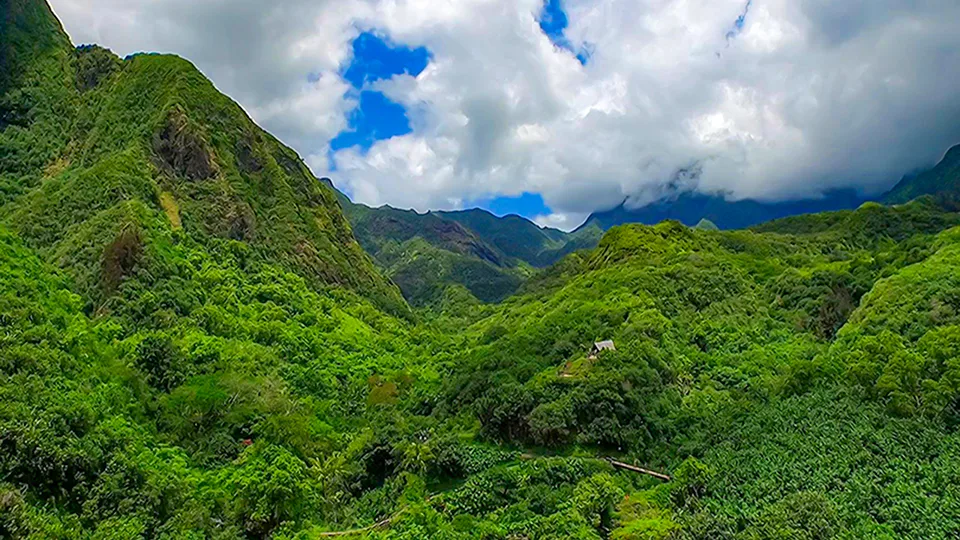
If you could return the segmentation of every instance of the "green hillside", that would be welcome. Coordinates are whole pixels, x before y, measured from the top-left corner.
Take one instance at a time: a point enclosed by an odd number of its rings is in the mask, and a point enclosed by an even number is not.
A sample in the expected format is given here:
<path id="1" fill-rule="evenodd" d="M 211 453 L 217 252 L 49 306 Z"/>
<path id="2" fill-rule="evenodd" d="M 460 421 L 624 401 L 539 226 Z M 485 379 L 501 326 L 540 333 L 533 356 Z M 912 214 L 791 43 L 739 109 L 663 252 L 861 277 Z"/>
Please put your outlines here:
<path id="1" fill-rule="evenodd" d="M 947 196 L 956 200 L 960 195 L 960 144 L 950 149 L 939 163 L 933 168 L 913 176 L 904 177 L 884 198 L 885 202 L 891 204 L 904 203 L 924 195 L 934 195 Z"/>
<path id="2" fill-rule="evenodd" d="M 0 193 L 4 194 L 0 220 L 53 263 L 67 268 L 95 308 L 103 305 L 124 276 L 138 272 L 149 281 L 161 280 L 175 270 L 154 247 L 158 231 L 164 228 L 215 251 L 248 249 L 251 262 L 269 260 L 301 275 L 317 286 L 342 285 L 357 290 L 396 314 L 407 310 L 397 290 L 379 274 L 355 240 L 332 191 L 316 180 L 295 153 L 255 126 L 239 107 L 220 93 L 190 63 L 172 56 L 139 55 L 122 61 L 97 47 L 71 48 L 42 1 L 6 0 L 3 5 L 4 18 L 17 30 L 5 44 L 6 56 L 18 58 L 11 78 L 20 81 L 6 91 L 1 101 L 9 119 L 0 136 Z M 108 246 L 131 254 L 120 267 L 107 271 Z M 35 41 L 18 37 L 20 32 L 61 37 Z"/>
<path id="3" fill-rule="evenodd" d="M 850 211 L 794 217 L 735 232 L 674 222 L 612 227 L 593 249 L 576 251 L 529 277 L 501 304 L 480 303 L 475 288 L 532 263 L 518 258 L 536 252 L 536 233 L 520 223 L 521 247 L 500 236 L 500 223 L 353 206 L 311 175 L 294 153 L 257 127 L 184 59 L 145 54 L 122 60 L 97 47 L 72 48 L 43 0 L 0 0 L 4 71 L 0 133 L 0 515 L 0 538 L 188 538 L 691 539 L 958 538 L 960 528 L 960 213 L 932 196 L 892 207 L 871 203 Z M 441 308 L 414 320 L 395 286 L 380 275 L 361 243 L 405 289 Z M 617 349 L 589 355 L 593 342 L 610 339 Z M 544 248 L 556 249 L 556 233 L 545 230 Z M 668 480 L 637 472 L 635 466 L 664 473 Z"/>
<path id="4" fill-rule="evenodd" d="M 542 228 L 528 220 L 516 215 L 498 217 L 482 209 L 438 213 L 445 218 L 458 222 L 477 234 L 506 255 L 523 261 L 535 267 L 544 267 L 552 264 L 574 249 L 591 248 L 596 244 L 583 243 L 572 248 L 567 244 L 574 243 L 579 239 L 555 229 Z"/>
<path id="5" fill-rule="evenodd" d="M 593 448 L 602 453 L 623 454 L 654 468 L 674 471 L 681 484 L 634 493 L 622 485 L 616 493 L 631 495 L 618 509 L 623 527 L 639 537 L 720 538 L 949 537 L 960 531 L 954 517 L 960 498 L 941 494 L 941 474 L 958 464 L 958 387 L 954 381 L 960 308 L 957 295 L 959 228 L 942 233 L 927 224 L 939 217 L 958 224 L 958 214 L 941 216 L 920 208 L 892 227 L 794 235 L 695 231 L 672 221 L 653 227 L 631 225 L 612 229 L 593 253 L 564 263 L 524 295 L 509 300 L 499 312 L 471 327 L 476 346 L 457 367 L 446 392 L 452 410 L 473 410 L 487 438 L 525 447 Z M 584 344 L 600 338 L 615 339 L 618 351 L 587 360 Z M 925 507 L 930 497 L 943 506 L 921 518 L 907 509 Z M 899 244 L 892 240 L 902 228 L 913 228 L 914 234 Z M 847 217 L 870 222 L 872 209 L 865 208 Z"/>
<path id="6" fill-rule="evenodd" d="M 531 270 L 523 262 L 508 256 L 473 232 L 454 221 L 445 219 L 434 213 L 420 214 L 412 210 L 400 210 L 386 206 L 375 208 L 353 203 L 340 193 L 340 202 L 361 246 L 372 256 L 387 276 L 395 282 L 411 305 L 418 307 L 436 305 L 448 287 L 463 287 L 473 296 L 483 302 L 497 302 L 513 293 Z"/>
<path id="7" fill-rule="evenodd" d="M 540 227 L 527 219 L 514 215 L 499 217 L 480 209 L 462 211 L 421 213 L 384 206 L 375 208 L 355 203 L 338 191 L 338 198 L 360 244 L 399 287 L 408 301 L 415 306 L 436 306 L 448 288 L 463 288 L 481 302 L 497 302 L 514 293 L 528 276 L 577 250 L 595 247 L 602 233 L 597 229 L 586 229 L 575 234 Z M 334 187 L 330 179 L 321 179 L 327 186 Z"/>

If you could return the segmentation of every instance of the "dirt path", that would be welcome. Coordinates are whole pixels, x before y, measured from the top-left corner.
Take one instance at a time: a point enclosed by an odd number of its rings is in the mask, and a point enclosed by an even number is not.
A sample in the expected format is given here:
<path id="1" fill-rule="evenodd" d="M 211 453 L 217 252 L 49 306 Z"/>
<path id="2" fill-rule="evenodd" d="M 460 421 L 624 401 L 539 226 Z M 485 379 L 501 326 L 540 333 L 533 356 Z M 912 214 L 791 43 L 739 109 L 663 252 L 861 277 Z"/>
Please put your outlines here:
<path id="1" fill-rule="evenodd" d="M 597 457 L 593 458 L 582 458 L 586 459 L 604 461 L 616 468 L 650 476 L 665 481 L 671 481 L 671 477 L 666 474 L 646 469 L 622 462 L 618 461 L 611 457 Z M 524 460 L 538 459 L 539 458 L 546 457 L 529 453 L 523 453 L 520 457 Z"/>

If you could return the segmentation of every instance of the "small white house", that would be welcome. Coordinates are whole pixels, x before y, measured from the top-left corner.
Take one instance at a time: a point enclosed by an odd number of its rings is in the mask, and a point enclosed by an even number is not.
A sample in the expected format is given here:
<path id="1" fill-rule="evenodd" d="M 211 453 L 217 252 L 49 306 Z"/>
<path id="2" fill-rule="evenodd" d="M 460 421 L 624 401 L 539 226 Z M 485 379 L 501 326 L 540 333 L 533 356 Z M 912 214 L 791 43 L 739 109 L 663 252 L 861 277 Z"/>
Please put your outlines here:
<path id="1" fill-rule="evenodd" d="M 594 359 L 598 356 L 601 351 L 608 351 L 606 350 L 614 351 L 616 350 L 615 343 L 611 340 L 607 340 L 594 343 L 593 347 L 591 349 L 589 356 L 590 359 Z"/>

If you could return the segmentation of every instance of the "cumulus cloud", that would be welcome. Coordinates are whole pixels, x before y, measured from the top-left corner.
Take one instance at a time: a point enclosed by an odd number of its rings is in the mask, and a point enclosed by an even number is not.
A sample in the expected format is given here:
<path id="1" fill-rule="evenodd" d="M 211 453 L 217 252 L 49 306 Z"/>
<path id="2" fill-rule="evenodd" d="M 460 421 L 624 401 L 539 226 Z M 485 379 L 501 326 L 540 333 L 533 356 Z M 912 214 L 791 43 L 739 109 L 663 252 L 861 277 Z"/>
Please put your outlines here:
<path id="1" fill-rule="evenodd" d="M 395 42 L 431 50 L 431 64 L 415 78 L 405 74 L 373 85 L 407 109 L 414 132 L 378 142 L 368 151 L 350 147 L 334 154 L 335 181 L 360 201 L 421 209 L 452 208 L 497 195 L 540 193 L 556 214 L 537 218 L 539 223 L 570 227 L 590 212 L 627 201 L 641 205 L 679 188 L 764 200 L 814 197 L 834 188 L 853 187 L 870 194 L 885 190 L 905 172 L 934 164 L 948 146 L 960 141 L 960 4 L 954 0 L 752 0 L 675 0 L 564 0 L 569 22 L 564 39 L 575 48 L 589 47 L 591 59 L 583 66 L 568 48 L 555 46 L 536 23 L 542 0 L 297 0 L 270 3 L 246 1 L 52 0 L 75 41 L 97 41 L 122 52 L 153 49 L 180 53 L 193 61 L 269 129 L 296 148 L 320 174 L 326 169 L 328 141 L 343 127 L 352 104 L 338 70 L 349 61 L 351 41 L 361 29 L 375 28 Z"/>

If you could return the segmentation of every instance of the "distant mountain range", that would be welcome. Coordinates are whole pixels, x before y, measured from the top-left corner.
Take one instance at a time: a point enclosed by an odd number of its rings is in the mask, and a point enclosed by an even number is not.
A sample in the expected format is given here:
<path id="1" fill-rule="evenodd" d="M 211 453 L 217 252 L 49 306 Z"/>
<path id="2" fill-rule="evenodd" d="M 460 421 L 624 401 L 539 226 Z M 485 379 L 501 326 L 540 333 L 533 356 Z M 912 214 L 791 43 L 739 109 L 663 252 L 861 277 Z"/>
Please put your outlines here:
<path id="1" fill-rule="evenodd" d="M 838 190 L 827 193 L 823 198 L 770 203 L 749 200 L 729 201 L 721 196 L 712 196 L 695 193 L 685 193 L 640 207 L 630 208 L 625 204 L 609 210 L 593 213 L 580 228 L 598 227 L 604 231 L 618 225 L 629 223 L 655 224 L 665 220 L 676 220 L 689 226 L 695 226 L 704 219 L 722 230 L 745 228 L 781 218 L 798 215 L 852 209 L 871 200 L 877 200 L 889 204 L 903 203 L 924 195 L 938 195 L 949 198 L 960 196 L 960 144 L 950 149 L 942 160 L 933 168 L 918 174 L 906 176 L 888 194 L 873 199 L 861 196 L 853 190 Z"/>
<path id="2" fill-rule="evenodd" d="M 595 247 L 603 232 L 598 228 L 586 229 L 575 234 L 540 226 L 525 218 L 515 215 L 499 217 L 483 209 L 422 213 L 385 206 L 375 208 L 353 202 L 341 192 L 337 191 L 341 205 L 361 246 L 369 253 L 400 288 L 407 300 L 415 307 L 438 303 L 451 288 L 463 289 L 481 302 L 496 302 L 513 293 L 538 268 L 549 266 L 568 254 L 579 249 Z M 325 177 L 322 182 L 336 190 L 331 181 Z"/>
<path id="3" fill-rule="evenodd" d="M 703 220 L 711 221 L 717 228 L 725 230 L 745 228 L 774 219 L 794 215 L 855 208 L 867 200 L 852 190 L 842 190 L 830 193 L 820 199 L 816 199 L 769 203 L 752 200 L 728 201 L 721 196 L 712 196 L 695 193 L 687 193 L 636 208 L 629 208 L 625 203 L 610 210 L 593 213 L 581 227 L 597 226 L 604 230 L 626 223 L 641 223 L 651 225 L 667 220 L 675 220 L 689 226 L 695 226 Z"/>
<path id="4" fill-rule="evenodd" d="M 666 220 L 675 220 L 691 227 L 726 230 L 746 228 L 793 216 L 854 209 L 871 200 L 852 190 L 835 190 L 818 199 L 769 203 L 752 200 L 729 201 L 720 196 L 687 193 L 636 208 L 622 204 L 615 208 L 594 213 L 572 233 L 542 227 L 518 215 L 498 216 L 481 209 L 419 213 L 385 206 L 376 208 L 354 203 L 340 191 L 335 192 L 361 246 L 370 253 L 413 305 L 422 306 L 438 302 L 453 288 L 460 288 L 481 302 L 496 302 L 510 295 L 537 269 L 549 266 L 576 250 L 593 248 L 607 229 L 627 223 L 656 224 Z M 949 150 L 942 161 L 930 170 L 905 177 L 891 192 L 875 200 L 890 204 L 902 203 L 924 195 L 936 195 L 941 204 L 960 195 L 960 145 Z M 327 186 L 336 189 L 329 179 L 321 179 Z"/>

